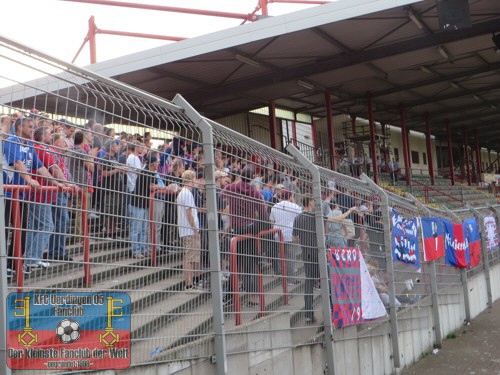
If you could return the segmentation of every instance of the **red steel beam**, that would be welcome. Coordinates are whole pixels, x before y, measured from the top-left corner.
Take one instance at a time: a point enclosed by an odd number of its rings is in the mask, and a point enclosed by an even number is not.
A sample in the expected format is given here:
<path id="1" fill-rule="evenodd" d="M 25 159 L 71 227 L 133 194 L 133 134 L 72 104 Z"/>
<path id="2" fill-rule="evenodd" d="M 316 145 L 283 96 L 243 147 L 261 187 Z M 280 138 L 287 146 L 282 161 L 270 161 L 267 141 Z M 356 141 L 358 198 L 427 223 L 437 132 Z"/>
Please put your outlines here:
<path id="1" fill-rule="evenodd" d="M 228 18 L 240 19 L 254 21 L 260 18 L 256 15 L 244 14 L 237 13 L 206 10 L 166 6 L 147 4 L 140 4 L 127 2 L 103 0 L 59 0 L 61 1 L 76 2 L 81 3 L 113 6 L 130 8 L 151 10 L 181 13 L 210 16 Z"/>
<path id="2" fill-rule="evenodd" d="M 269 3 L 282 3 L 299 4 L 303 4 L 320 5 L 330 3 L 330 1 L 324 1 L 310 0 L 312 1 L 304 0 L 268 0 Z"/>
<path id="3" fill-rule="evenodd" d="M 400 123 L 402 140 L 404 164 L 405 168 L 405 175 L 406 185 L 410 185 L 410 168 L 409 151 L 408 153 L 409 145 L 409 140 L 407 136 L 407 132 L 405 118 L 405 110 L 403 104 L 400 104 Z"/>
<path id="4" fill-rule="evenodd" d="M 330 160 L 330 166 L 331 170 L 336 171 L 336 155 L 335 146 L 334 131 L 334 127 L 332 109 L 331 96 L 329 93 L 325 93 L 325 97 L 326 117 L 327 123 L 328 139 L 330 154 L 329 152 Z"/>
<path id="5" fill-rule="evenodd" d="M 156 39 L 174 41 L 181 41 L 186 39 L 187 38 L 171 36 L 166 36 L 151 34 L 138 33 L 130 32 L 117 31 L 109 30 L 97 29 L 97 34 L 102 34 L 124 36 L 143 38 Z"/>
<path id="6" fill-rule="evenodd" d="M 453 154 L 452 144 L 451 137 L 451 130 L 449 120 L 446 120 L 447 137 L 448 149 L 448 154 L 450 173 L 450 181 L 452 186 L 455 185 L 454 165 Z"/>
<path id="7" fill-rule="evenodd" d="M 259 0 L 259 6 L 261 10 L 262 15 L 268 16 L 268 0 Z"/>
<path id="8" fill-rule="evenodd" d="M 475 144 L 476 162 L 477 183 L 481 183 L 482 182 L 481 169 L 481 153 L 478 141 L 477 132 L 476 130 L 474 133 Z"/>
<path id="9" fill-rule="evenodd" d="M 370 139 L 370 150 L 372 162 L 373 172 L 373 178 L 374 182 L 378 184 L 379 180 L 378 175 L 378 170 L 376 150 L 376 139 L 375 128 L 373 108 L 373 103 L 372 96 L 371 92 L 367 92 L 367 100 L 369 121 Z"/>
<path id="10" fill-rule="evenodd" d="M 90 60 L 91 64 L 95 64 L 97 62 L 96 53 L 96 34 L 97 28 L 95 24 L 95 20 L 94 16 L 91 16 L 89 20 L 89 29 L 87 37 L 88 37 L 90 50 Z"/>
<path id="11" fill-rule="evenodd" d="M 470 158 L 469 160 L 468 140 L 468 136 L 467 131 L 465 128 L 462 128 L 462 132 L 464 137 L 465 160 L 467 176 L 467 182 L 470 187 L 472 183 L 471 178 L 471 174 L 469 162 Z"/>
<path id="12" fill-rule="evenodd" d="M 431 138 L 430 127 L 429 114 L 426 112 L 424 115 L 426 131 L 425 134 L 426 138 L 427 158 L 428 167 L 429 173 L 431 180 L 431 185 L 435 185 L 434 164 L 433 166 L 432 149 Z"/>
<path id="13" fill-rule="evenodd" d="M 269 104 L 269 118 L 270 130 L 271 142 L 271 146 L 273 149 L 277 149 L 277 127 L 276 110 L 275 101 L 270 99 Z"/>

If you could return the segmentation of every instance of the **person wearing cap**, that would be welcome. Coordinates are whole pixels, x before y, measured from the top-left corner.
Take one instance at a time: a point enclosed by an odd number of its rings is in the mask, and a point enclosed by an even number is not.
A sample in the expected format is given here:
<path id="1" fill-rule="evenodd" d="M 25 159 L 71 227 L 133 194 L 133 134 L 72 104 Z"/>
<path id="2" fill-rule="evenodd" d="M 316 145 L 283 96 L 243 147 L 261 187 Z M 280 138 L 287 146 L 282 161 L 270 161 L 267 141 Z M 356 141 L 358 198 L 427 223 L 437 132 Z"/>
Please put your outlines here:
<path id="1" fill-rule="evenodd" d="M 285 246 L 285 251 L 287 278 L 289 283 L 296 284 L 300 282 L 295 277 L 298 267 L 296 246 L 293 242 L 292 232 L 295 219 L 302 211 L 301 207 L 294 203 L 292 193 L 287 189 L 281 190 L 281 201 L 273 206 L 271 210 L 270 217 L 274 229 L 278 229 L 282 231 L 283 239 Z M 275 240 L 279 240 L 277 235 Z"/>
<path id="2" fill-rule="evenodd" d="M 128 171 L 118 162 L 118 147 L 119 141 L 109 140 L 105 142 L 104 148 L 106 153 L 99 161 L 98 170 L 102 177 L 101 184 L 102 197 L 101 206 L 104 215 L 104 226 L 107 237 L 116 238 L 116 225 L 121 209 L 121 205 L 124 204 L 124 176 Z"/>
<path id="3" fill-rule="evenodd" d="M 149 255 L 148 242 L 149 214 L 150 200 L 151 193 L 162 188 L 157 182 L 156 177 L 156 172 L 158 168 L 158 158 L 152 157 L 146 160 L 146 168 L 138 173 L 134 191 L 129 204 L 129 210 L 131 219 L 130 228 L 130 240 L 132 249 L 131 253 L 134 258 L 141 259 Z"/>

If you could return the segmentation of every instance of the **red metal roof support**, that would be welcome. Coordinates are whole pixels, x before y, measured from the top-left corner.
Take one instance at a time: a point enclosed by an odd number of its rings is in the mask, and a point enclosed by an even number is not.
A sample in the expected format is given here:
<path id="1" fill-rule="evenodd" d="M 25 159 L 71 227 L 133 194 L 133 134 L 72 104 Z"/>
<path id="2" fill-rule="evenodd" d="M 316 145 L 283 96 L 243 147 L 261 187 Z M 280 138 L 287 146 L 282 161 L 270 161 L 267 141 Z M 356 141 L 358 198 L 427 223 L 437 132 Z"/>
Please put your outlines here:
<path id="1" fill-rule="evenodd" d="M 471 174 L 469 160 L 468 138 L 467 131 L 465 128 L 462 128 L 462 132 L 464 137 L 464 143 L 465 157 L 465 161 L 467 176 L 467 182 L 470 187 L 472 183 L 471 178 Z"/>
<path id="2" fill-rule="evenodd" d="M 91 16 L 89 20 L 89 27 L 88 36 L 90 51 L 90 63 L 94 65 L 97 61 L 96 54 L 96 38 L 97 28 L 95 24 L 95 20 L 94 16 Z"/>
<path id="3" fill-rule="evenodd" d="M 329 93 L 325 93 L 325 101 L 326 115 L 328 135 L 329 150 L 330 162 L 330 166 L 331 170 L 336 171 L 336 153 L 335 148 L 334 131 L 334 127 L 332 109 L 331 96 Z"/>
<path id="4" fill-rule="evenodd" d="M 356 118 L 358 118 L 354 115 L 351 115 L 350 118 L 351 122 L 352 132 L 353 136 L 355 136 L 357 131 L 356 128 Z M 353 157 L 357 157 L 357 146 L 355 142 L 354 147 Z"/>
<path id="5" fill-rule="evenodd" d="M 368 107 L 369 126 L 370 134 L 370 150 L 372 162 L 373 170 L 373 178 L 374 182 L 378 184 L 379 180 L 376 150 L 376 139 L 375 128 L 373 108 L 373 103 L 371 91 L 367 93 Z"/>
<path id="6" fill-rule="evenodd" d="M 294 113 L 294 120 L 292 122 L 292 131 L 293 143 L 296 148 L 297 146 L 297 137 L 296 120 L 296 113 Z"/>
<path id="7" fill-rule="evenodd" d="M 387 166 L 388 164 L 389 154 L 389 150 L 387 149 L 386 136 L 387 132 L 386 132 L 388 124 L 381 124 L 382 129 L 383 141 L 383 157 L 384 165 Z"/>
<path id="8" fill-rule="evenodd" d="M 482 181 L 481 170 L 481 153 L 478 141 L 477 131 L 475 131 L 474 134 L 475 145 L 476 161 L 476 167 L 477 181 L 479 185 Z"/>
<path id="9" fill-rule="evenodd" d="M 275 101 L 270 99 L 269 104 L 269 118 L 271 145 L 272 149 L 277 149 L 277 125 L 276 112 Z"/>
<path id="10" fill-rule="evenodd" d="M 399 108 L 400 110 L 400 124 L 402 141 L 405 172 L 406 185 L 410 185 L 410 167 L 409 152 L 408 150 L 409 146 L 408 141 L 409 141 L 406 127 L 405 118 L 405 110 L 403 104 L 400 104 Z"/>
<path id="11" fill-rule="evenodd" d="M 261 10 L 261 14 L 267 16 L 268 16 L 268 0 L 259 0 L 259 5 Z"/>
<path id="12" fill-rule="evenodd" d="M 432 147 L 431 138 L 430 127 L 429 114 L 426 112 L 424 115 L 426 131 L 425 135 L 426 135 L 427 160 L 428 165 L 428 169 L 431 180 L 431 185 L 435 185 L 434 164 L 433 166 Z"/>
<path id="13" fill-rule="evenodd" d="M 316 131 L 316 123 L 314 119 L 311 122 L 311 132 L 313 145 L 314 151 L 314 160 L 316 164 L 318 161 L 318 145 Z"/>
<path id="14" fill-rule="evenodd" d="M 448 147 L 448 154 L 450 173 L 450 181 L 452 186 L 455 185 L 454 165 L 453 154 L 452 144 L 451 137 L 451 130 L 449 120 L 446 120 L 447 139 Z"/>

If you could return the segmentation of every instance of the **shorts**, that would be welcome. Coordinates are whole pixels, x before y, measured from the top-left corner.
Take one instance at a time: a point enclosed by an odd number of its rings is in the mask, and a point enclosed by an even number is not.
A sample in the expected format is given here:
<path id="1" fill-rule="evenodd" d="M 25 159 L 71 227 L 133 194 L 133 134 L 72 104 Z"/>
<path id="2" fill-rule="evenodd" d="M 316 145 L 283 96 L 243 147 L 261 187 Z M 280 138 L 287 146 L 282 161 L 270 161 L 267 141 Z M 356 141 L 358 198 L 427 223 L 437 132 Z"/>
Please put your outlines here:
<path id="1" fill-rule="evenodd" d="M 186 262 L 195 263 L 199 264 L 201 256 L 201 243 L 200 238 L 196 238 L 193 236 L 187 236 L 182 238 L 182 242 L 185 253 L 184 256 L 184 261 Z"/>

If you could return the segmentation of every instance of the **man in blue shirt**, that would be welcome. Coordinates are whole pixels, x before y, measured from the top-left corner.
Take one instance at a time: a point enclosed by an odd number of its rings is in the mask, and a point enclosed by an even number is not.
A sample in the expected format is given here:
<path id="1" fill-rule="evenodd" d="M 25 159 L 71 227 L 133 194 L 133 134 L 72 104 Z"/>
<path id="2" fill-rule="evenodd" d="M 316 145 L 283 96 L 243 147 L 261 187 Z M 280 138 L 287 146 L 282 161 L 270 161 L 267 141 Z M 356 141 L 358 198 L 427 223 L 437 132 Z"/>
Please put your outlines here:
<path id="1" fill-rule="evenodd" d="M 33 145 L 30 141 L 33 131 L 33 119 L 22 117 L 16 120 L 14 124 L 15 136 L 12 136 L 3 141 L 3 149 L 4 157 L 8 166 L 4 172 L 4 185 L 27 185 L 33 189 L 40 188 L 40 183 L 31 177 L 35 173 L 50 180 L 51 184 L 55 186 L 61 185 L 55 181 L 38 157 Z M 31 203 L 27 200 L 31 195 L 20 193 L 19 197 L 21 208 L 21 223 L 22 229 L 30 229 L 34 231 L 27 234 L 25 230 L 22 231 L 22 251 L 26 250 L 26 255 L 24 272 L 29 274 L 33 268 L 46 267 L 49 265 L 41 260 L 43 254 L 34 254 L 31 246 L 41 240 L 37 237 L 45 235 L 39 229 L 39 224 L 43 224 L 45 220 L 43 209 L 40 211 L 40 205 L 50 210 L 50 205 Z M 12 191 L 6 190 L 5 219 L 8 227 L 11 227 Z M 12 240 L 8 249 L 8 275 L 13 276 L 14 241 Z M 28 223 L 28 216 L 30 219 Z"/>

